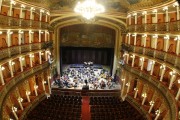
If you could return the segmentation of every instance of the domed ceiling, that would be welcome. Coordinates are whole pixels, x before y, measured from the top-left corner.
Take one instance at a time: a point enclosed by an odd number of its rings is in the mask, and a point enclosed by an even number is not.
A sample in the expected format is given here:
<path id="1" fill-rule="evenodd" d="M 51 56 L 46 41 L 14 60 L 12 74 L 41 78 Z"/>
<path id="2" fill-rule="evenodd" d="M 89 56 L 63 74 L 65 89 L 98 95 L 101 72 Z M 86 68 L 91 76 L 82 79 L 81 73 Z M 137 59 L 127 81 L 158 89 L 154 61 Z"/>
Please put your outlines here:
<path id="1" fill-rule="evenodd" d="M 108 11 L 126 12 L 133 9 L 138 9 L 140 7 L 146 7 L 153 6 L 159 4 L 161 4 L 165 2 L 171 1 L 173 0 L 96 0 L 98 3 L 103 4 Z M 32 3 L 49 8 L 50 8 L 50 10 L 55 12 L 59 11 L 63 11 L 63 10 L 67 11 L 72 11 L 74 7 L 78 1 L 85 1 L 83 0 L 22 0 L 20 1 L 24 1 Z"/>

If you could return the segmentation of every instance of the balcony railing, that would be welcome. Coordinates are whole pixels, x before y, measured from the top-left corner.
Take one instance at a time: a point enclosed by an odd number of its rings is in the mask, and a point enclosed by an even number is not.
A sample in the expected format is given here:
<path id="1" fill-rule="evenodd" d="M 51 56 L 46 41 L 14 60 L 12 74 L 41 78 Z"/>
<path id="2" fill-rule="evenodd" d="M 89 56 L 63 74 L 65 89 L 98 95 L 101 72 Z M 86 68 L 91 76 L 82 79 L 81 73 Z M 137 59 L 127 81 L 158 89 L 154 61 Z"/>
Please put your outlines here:
<path id="1" fill-rule="evenodd" d="M 47 29 L 49 28 L 49 24 L 45 22 L 31 20 L 27 20 L 13 17 L 10 16 L 0 15 L 0 26 L 9 26 L 13 27 L 14 25 L 14 27 L 18 26 L 16 27 L 29 28 L 27 27 L 34 28 L 38 28 Z"/>
<path id="2" fill-rule="evenodd" d="M 175 32 L 180 31 L 180 21 L 175 21 L 173 22 L 156 23 L 151 23 L 143 24 L 131 25 L 130 24 L 128 28 L 130 32 L 139 31 L 139 32 L 150 31 L 154 32 L 155 31 L 173 31 Z"/>
<path id="3" fill-rule="evenodd" d="M 7 95 L 9 91 L 10 90 L 17 84 L 21 81 L 22 81 L 26 78 L 37 73 L 38 72 L 45 69 L 49 67 L 49 66 L 48 62 L 44 62 L 44 63 L 37 66 L 30 68 L 32 69 L 26 69 L 28 70 L 21 72 L 23 73 L 16 75 L 18 76 L 14 76 L 13 79 L 12 77 L 10 81 L 3 86 L 2 85 L 2 90 L 0 92 L 1 97 L 0 98 L 0 108 L 1 110 L 3 105 L 4 99 Z"/>
<path id="4" fill-rule="evenodd" d="M 153 57 L 154 58 L 156 58 L 167 62 L 177 67 L 178 68 L 180 68 L 180 57 L 175 54 L 172 54 L 167 52 L 161 51 L 155 49 L 140 47 L 141 46 L 136 46 L 124 44 L 122 45 L 127 47 L 123 47 L 124 50 L 131 48 L 133 50 L 132 52 L 140 54 L 142 54 Z"/>
<path id="5" fill-rule="evenodd" d="M 40 43 L 35 43 L 22 45 L 9 47 L 5 48 L 1 50 L 0 51 L 1 52 L 0 56 L 0 60 L 3 59 L 10 57 L 14 55 L 21 54 L 21 53 L 30 52 L 30 51 L 44 49 L 43 47 L 45 46 L 46 42 L 42 42 Z"/>
<path id="6" fill-rule="evenodd" d="M 165 100 L 166 100 L 171 112 L 171 119 L 173 120 L 177 120 L 178 116 L 178 110 L 177 103 L 175 99 L 175 97 L 166 86 L 157 79 L 149 74 L 145 72 L 132 67 L 128 65 L 124 65 L 124 69 L 127 71 L 131 72 L 132 73 L 138 77 L 139 77 L 146 82 L 150 83 L 153 87 L 161 93 L 163 93 L 162 95 L 164 96 Z M 132 72 L 135 71 L 137 72 Z"/>

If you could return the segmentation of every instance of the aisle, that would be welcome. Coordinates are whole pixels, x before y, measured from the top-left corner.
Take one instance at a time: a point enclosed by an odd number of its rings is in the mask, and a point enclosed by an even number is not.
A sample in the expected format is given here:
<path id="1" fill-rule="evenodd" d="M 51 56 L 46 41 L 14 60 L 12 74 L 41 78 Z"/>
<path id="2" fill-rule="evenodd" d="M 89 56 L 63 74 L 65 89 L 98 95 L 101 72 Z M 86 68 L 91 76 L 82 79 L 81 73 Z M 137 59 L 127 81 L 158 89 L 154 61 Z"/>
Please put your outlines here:
<path id="1" fill-rule="evenodd" d="M 89 101 L 89 97 L 88 96 L 84 96 L 83 98 L 82 96 L 82 120 L 90 120 L 90 110 Z"/>

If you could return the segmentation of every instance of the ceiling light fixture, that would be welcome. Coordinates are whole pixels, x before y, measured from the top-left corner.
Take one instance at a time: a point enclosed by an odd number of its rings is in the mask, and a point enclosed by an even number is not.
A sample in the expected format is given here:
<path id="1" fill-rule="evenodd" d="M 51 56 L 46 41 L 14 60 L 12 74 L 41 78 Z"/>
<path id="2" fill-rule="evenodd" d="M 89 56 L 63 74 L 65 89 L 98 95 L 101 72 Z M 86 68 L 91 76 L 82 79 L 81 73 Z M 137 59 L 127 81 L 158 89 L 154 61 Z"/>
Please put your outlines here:
<path id="1" fill-rule="evenodd" d="M 95 17 L 95 15 L 99 13 L 102 13 L 106 10 L 104 8 L 101 4 L 97 4 L 95 0 L 85 0 L 85 1 L 81 3 L 82 2 L 78 2 L 77 5 L 76 5 L 74 10 L 75 12 L 80 14 L 85 18 L 89 20 Z"/>

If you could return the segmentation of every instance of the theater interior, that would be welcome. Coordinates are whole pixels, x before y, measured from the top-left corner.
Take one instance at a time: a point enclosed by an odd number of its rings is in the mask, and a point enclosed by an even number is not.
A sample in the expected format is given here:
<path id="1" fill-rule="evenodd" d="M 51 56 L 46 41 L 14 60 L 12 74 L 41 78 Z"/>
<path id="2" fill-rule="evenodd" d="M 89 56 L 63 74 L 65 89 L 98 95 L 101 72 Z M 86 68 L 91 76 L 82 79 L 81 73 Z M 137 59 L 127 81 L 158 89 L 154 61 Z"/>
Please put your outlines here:
<path id="1" fill-rule="evenodd" d="M 179 0 L 0 0 L 0 120 L 179 120 L 180 118 L 180 21 Z"/>

